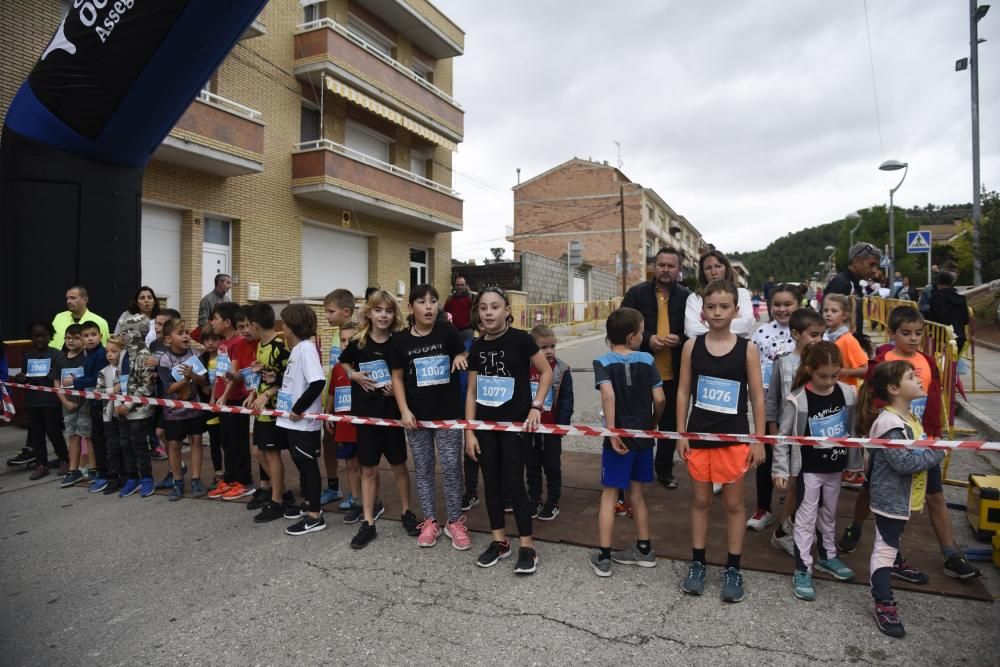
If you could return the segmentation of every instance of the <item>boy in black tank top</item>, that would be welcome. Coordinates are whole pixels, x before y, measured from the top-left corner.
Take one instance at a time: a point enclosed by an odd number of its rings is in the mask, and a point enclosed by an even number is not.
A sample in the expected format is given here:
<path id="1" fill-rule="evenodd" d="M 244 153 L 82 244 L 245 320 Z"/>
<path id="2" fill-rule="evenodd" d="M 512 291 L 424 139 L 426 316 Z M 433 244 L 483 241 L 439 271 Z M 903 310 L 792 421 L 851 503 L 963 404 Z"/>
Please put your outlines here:
<path id="1" fill-rule="evenodd" d="M 686 342 L 682 354 L 677 399 L 677 423 L 679 429 L 694 433 L 745 434 L 749 431 L 748 400 L 753 402 L 754 434 L 765 434 L 764 393 L 757 347 L 730 332 L 730 323 L 738 314 L 736 287 L 728 281 L 718 280 L 710 283 L 703 289 L 703 313 L 709 332 Z M 693 498 L 691 513 L 693 555 L 686 579 L 680 584 L 683 592 L 695 595 L 703 594 L 706 571 L 705 550 L 713 483 L 723 483 L 722 497 L 726 512 L 728 555 L 720 598 L 726 602 L 738 602 L 744 599 L 740 559 L 745 531 L 744 476 L 747 470 L 760 464 L 765 458 L 764 445 L 680 439 L 677 443 L 677 453 L 686 461 L 692 482 Z"/>

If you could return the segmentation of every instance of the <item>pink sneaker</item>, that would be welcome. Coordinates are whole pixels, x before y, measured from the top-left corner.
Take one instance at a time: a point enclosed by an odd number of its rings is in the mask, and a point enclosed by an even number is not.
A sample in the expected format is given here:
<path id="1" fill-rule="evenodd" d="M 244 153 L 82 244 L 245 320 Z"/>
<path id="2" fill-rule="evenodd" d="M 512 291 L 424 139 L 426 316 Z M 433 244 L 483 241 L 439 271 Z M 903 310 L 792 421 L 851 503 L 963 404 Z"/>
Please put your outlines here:
<path id="1" fill-rule="evenodd" d="M 431 547 L 435 546 L 441 531 L 438 527 L 435 520 L 431 519 L 427 519 L 418 526 L 420 532 L 417 541 L 418 547 Z"/>
<path id="2" fill-rule="evenodd" d="M 453 549 L 461 550 L 466 550 L 470 549 L 472 545 L 465 522 L 467 518 L 463 515 L 458 521 L 447 523 L 444 530 L 446 536 L 451 537 Z"/>

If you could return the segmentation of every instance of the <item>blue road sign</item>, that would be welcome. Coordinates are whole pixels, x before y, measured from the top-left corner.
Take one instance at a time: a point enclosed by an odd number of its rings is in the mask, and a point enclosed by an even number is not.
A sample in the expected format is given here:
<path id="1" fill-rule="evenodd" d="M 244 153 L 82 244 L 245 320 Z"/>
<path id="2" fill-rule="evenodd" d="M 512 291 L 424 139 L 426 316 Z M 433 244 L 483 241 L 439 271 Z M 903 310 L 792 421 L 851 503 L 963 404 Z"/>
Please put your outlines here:
<path id="1" fill-rule="evenodd" d="M 923 254 L 930 253 L 931 249 L 931 231 L 907 231 L 907 252 L 911 254 Z"/>

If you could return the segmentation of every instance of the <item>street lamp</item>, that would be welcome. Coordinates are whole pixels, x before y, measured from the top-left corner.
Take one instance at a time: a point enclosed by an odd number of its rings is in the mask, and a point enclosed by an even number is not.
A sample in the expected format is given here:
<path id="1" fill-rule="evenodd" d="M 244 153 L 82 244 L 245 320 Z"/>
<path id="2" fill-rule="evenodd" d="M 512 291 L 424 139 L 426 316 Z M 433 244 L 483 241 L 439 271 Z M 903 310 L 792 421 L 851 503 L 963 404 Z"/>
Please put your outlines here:
<path id="1" fill-rule="evenodd" d="M 989 9 L 989 5 L 978 6 L 978 0 L 970 0 L 970 72 L 971 96 L 973 196 L 973 283 L 977 286 L 982 284 L 981 263 L 981 209 L 979 111 L 978 58 L 978 43 L 985 40 L 978 39 L 978 22 L 985 16 Z"/>
<path id="2" fill-rule="evenodd" d="M 854 244 L 854 236 L 862 221 L 861 216 L 856 212 L 851 212 L 845 216 L 845 220 L 855 222 L 854 226 L 850 229 L 849 236 L 850 237 L 848 252 Z"/>
<path id="3" fill-rule="evenodd" d="M 901 186 L 908 172 L 908 163 L 904 163 L 897 160 L 886 160 L 878 168 L 883 171 L 896 171 L 902 169 L 904 170 L 903 176 L 895 187 L 890 189 L 890 205 L 888 215 L 889 237 L 889 258 L 888 275 L 891 281 L 894 277 L 895 256 L 894 231 L 894 194 Z"/>

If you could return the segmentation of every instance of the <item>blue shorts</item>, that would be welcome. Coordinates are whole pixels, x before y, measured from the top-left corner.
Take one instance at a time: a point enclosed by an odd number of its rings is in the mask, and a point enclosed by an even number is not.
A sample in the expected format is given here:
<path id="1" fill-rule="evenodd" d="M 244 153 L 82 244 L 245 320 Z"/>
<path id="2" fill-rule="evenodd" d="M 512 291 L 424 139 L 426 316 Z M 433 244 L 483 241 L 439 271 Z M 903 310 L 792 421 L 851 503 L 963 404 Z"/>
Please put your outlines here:
<path id="1" fill-rule="evenodd" d="M 643 483 L 653 482 L 654 477 L 654 453 L 652 448 L 631 450 L 626 454 L 619 454 L 610 448 L 604 448 L 602 454 L 602 486 L 609 488 L 627 489 L 632 481 Z"/>
<path id="2" fill-rule="evenodd" d="M 339 460 L 349 460 L 356 457 L 357 449 L 357 443 L 336 443 L 336 458 Z"/>

